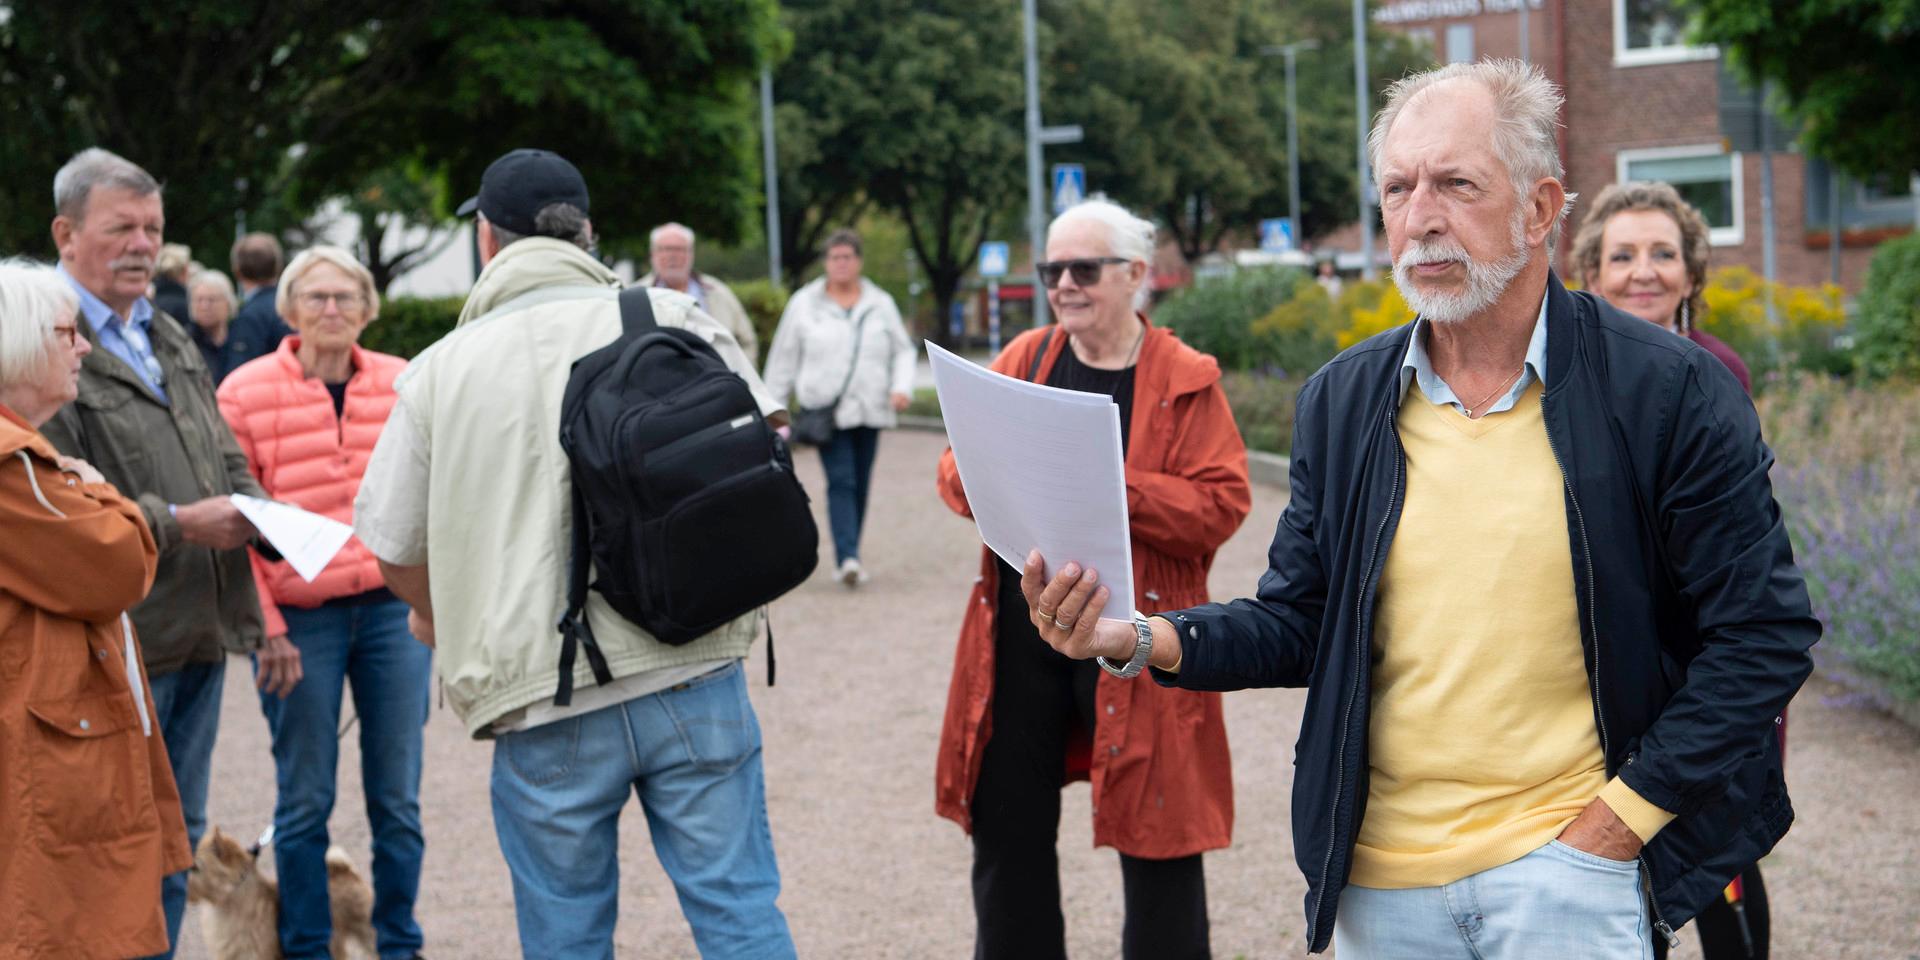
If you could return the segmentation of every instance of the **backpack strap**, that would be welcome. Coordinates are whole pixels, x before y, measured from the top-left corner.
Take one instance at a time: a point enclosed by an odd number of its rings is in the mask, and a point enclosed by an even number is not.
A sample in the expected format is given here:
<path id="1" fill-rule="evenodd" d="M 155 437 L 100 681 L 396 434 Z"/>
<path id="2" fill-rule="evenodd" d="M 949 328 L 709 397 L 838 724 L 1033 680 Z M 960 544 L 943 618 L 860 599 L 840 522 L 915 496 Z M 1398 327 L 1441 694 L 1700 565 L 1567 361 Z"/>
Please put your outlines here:
<path id="1" fill-rule="evenodd" d="M 571 483 L 573 516 L 571 550 L 568 567 L 569 581 L 567 606 L 557 625 L 563 639 L 560 657 L 558 685 L 553 703 L 557 706 L 570 706 L 573 685 L 573 672 L 577 651 L 584 648 L 596 682 L 604 687 L 614 680 L 584 613 L 591 561 L 589 539 L 589 518 L 584 496 L 579 485 Z M 651 312 L 647 310 L 647 321 L 652 322 Z M 622 294 L 623 309 L 627 298 Z"/>
<path id="2" fill-rule="evenodd" d="M 1027 377 L 1027 381 L 1038 383 L 1042 364 L 1045 358 L 1048 347 L 1058 325 L 1050 325 L 1047 329 L 1037 348 Z"/>
<path id="3" fill-rule="evenodd" d="M 661 329 L 654 315 L 648 290 L 646 286 L 634 286 L 623 289 L 618 298 L 624 337 L 635 337 Z"/>

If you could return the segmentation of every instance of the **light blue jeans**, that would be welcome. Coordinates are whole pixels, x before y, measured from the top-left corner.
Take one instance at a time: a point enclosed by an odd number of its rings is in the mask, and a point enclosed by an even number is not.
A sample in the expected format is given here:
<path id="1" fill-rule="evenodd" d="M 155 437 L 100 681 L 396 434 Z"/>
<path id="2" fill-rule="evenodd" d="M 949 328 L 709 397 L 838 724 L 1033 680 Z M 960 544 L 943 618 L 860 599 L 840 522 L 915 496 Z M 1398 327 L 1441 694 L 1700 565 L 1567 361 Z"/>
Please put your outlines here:
<path id="1" fill-rule="evenodd" d="M 1341 895 L 1334 935 L 1334 952 L 1342 960 L 1531 960 L 1652 960 L 1652 935 L 1636 862 L 1609 860 L 1571 848 L 1555 840 L 1520 859 L 1443 886 L 1389 890 L 1347 886 Z"/>
<path id="2" fill-rule="evenodd" d="M 363 790 L 372 839 L 373 925 L 381 958 L 410 958 L 422 947 L 423 935 L 414 914 L 425 848 L 418 800 L 423 758 L 423 731 L 430 709 L 431 651 L 409 634 L 407 604 L 391 599 L 384 602 L 324 605 L 314 609 L 282 608 L 290 641 L 301 651 L 303 678 L 285 698 L 262 691 L 259 700 L 272 735 L 278 787 L 273 848 L 279 885 L 279 932 L 284 955 L 292 960 L 328 957 L 333 930 L 325 855 L 331 843 L 328 822 L 334 807 L 343 693 L 349 684 L 358 722 Z"/>
<path id="3" fill-rule="evenodd" d="M 638 794 L 658 858 L 675 886 L 682 909 L 704 960 L 787 960 L 796 956 L 785 917 L 776 904 L 780 883 L 766 810 L 760 733 L 739 660 L 683 684 L 582 715 L 503 735 L 494 748 L 491 795 L 497 838 L 512 875 L 518 931 L 526 960 L 612 960 L 618 893 L 618 820 L 630 792 Z"/>

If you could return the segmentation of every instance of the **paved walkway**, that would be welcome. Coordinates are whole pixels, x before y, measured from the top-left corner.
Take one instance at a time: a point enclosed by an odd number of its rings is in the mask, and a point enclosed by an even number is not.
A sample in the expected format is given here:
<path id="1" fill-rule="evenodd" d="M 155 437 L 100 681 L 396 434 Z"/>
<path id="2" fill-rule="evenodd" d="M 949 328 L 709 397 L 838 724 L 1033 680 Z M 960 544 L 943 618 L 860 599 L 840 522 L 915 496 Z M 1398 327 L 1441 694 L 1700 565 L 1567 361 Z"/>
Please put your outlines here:
<path id="1" fill-rule="evenodd" d="M 786 885 L 782 901 L 804 958 L 962 958 L 971 954 L 970 849 L 960 829 L 932 814 L 932 767 L 957 625 L 978 558 L 973 525 L 949 513 L 933 493 L 933 464 L 944 444 L 937 434 L 897 431 L 882 439 L 865 553 L 875 579 L 854 593 L 821 575 L 776 606 L 780 685 L 766 688 L 762 647 L 751 662 L 754 700 L 764 729 L 771 818 Z M 1837 701 L 1838 691 L 1817 681 L 1794 704 L 1789 773 L 1801 820 L 1768 864 L 1777 957 L 1920 959 L 1920 736 L 1878 714 Z M 1251 691 L 1225 698 L 1236 763 L 1236 845 L 1207 859 L 1215 956 L 1273 958 L 1303 956 L 1302 883 L 1289 841 L 1291 754 L 1304 697 L 1299 691 Z M 419 913 L 434 960 L 518 957 L 509 876 L 494 840 L 487 790 L 491 745 L 469 740 L 451 713 L 437 708 L 429 725 L 424 803 L 428 856 Z M 274 787 L 266 730 L 242 660 L 229 669 L 210 818 L 251 838 L 270 818 Z M 1060 841 L 1071 951 L 1076 958 L 1118 957 L 1120 874 L 1112 851 L 1092 850 L 1087 786 L 1067 789 Z M 637 806 L 629 806 L 622 834 L 623 891 L 618 956 L 643 960 L 696 956 L 670 886 L 654 860 Z M 1264 569 L 1267 544 L 1285 492 L 1257 487 L 1252 518 L 1217 557 L 1212 583 L 1216 597 L 1246 593 Z M 368 833 L 360 799 L 357 745 L 343 750 L 334 835 L 366 869 Z M 800 471 L 821 503 L 818 460 L 803 453 Z M 192 913 L 182 958 L 205 958 Z M 1681 957 L 1698 957 L 1689 933 Z"/>

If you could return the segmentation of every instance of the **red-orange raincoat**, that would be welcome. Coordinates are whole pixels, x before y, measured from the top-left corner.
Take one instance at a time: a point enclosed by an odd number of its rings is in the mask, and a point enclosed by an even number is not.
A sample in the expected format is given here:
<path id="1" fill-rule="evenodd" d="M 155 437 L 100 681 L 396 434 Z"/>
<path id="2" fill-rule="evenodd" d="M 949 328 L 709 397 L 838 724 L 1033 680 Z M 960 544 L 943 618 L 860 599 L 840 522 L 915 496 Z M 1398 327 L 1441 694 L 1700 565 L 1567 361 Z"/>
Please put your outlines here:
<path id="1" fill-rule="evenodd" d="M 1148 325 L 1136 368 L 1126 468 L 1136 604 L 1144 613 L 1181 609 L 1208 601 L 1206 578 L 1216 549 L 1236 530 L 1251 508 L 1245 449 L 1222 389 L 1217 361 L 1180 342 L 1169 330 Z M 1091 744 L 1078 744 L 1068 759 L 1069 779 L 1091 778 L 1095 843 L 1140 858 L 1171 859 L 1229 845 L 1233 812 L 1230 755 L 1219 694 L 1163 688 L 1146 677 L 1124 680 L 1102 674 L 1096 692 L 1096 727 Z M 985 549 L 962 623 L 936 767 L 936 811 L 971 831 L 970 807 L 991 728 L 998 578 L 994 555 Z M 1008 344 L 991 368 L 1024 379 L 1046 339 L 1040 370 L 1050 370 L 1068 341 L 1063 330 L 1026 332 Z M 938 492 L 954 511 L 971 516 L 951 449 L 938 464 Z"/>

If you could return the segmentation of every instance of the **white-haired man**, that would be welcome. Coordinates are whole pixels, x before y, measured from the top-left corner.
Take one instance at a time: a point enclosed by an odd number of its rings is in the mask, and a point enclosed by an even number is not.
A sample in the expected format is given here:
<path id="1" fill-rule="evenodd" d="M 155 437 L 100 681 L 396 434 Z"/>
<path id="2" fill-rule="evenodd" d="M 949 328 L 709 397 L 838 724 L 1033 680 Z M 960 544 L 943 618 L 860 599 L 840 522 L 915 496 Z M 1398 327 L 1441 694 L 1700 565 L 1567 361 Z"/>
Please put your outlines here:
<path id="1" fill-rule="evenodd" d="M 83 360 L 77 397 L 41 428 L 61 453 L 89 461 L 124 495 L 137 501 L 160 550 L 157 573 L 147 597 L 131 610 L 189 836 L 196 845 L 203 829 L 227 651 L 253 650 L 262 640 L 262 614 L 245 545 L 256 532 L 228 498 L 233 492 L 265 496 L 217 406 L 204 358 L 179 321 L 154 307 L 147 297 L 164 235 L 164 209 L 160 185 L 147 171 L 107 151 L 95 147 L 75 155 L 54 179 L 56 214 L 50 229 L 60 254 L 59 270 L 78 296 L 83 332 L 96 346 Z M 186 873 L 165 878 L 161 890 L 170 943 L 176 943 L 185 905 Z"/>
<path id="2" fill-rule="evenodd" d="M 1293 798 L 1296 860 L 1305 875 L 1308 948 L 1354 958 L 1642 958 L 1784 834 L 1792 818 L 1771 723 L 1811 671 L 1808 650 L 1820 635 L 1766 476 L 1772 458 L 1739 383 L 1707 351 L 1559 284 L 1548 254 L 1568 202 L 1553 141 L 1560 95 L 1535 67 L 1500 61 L 1449 66 L 1397 82 L 1371 136 L 1395 281 L 1419 317 L 1343 352 L 1302 388 L 1293 438 L 1290 495 L 1256 596 L 1122 624 L 1078 616 L 1105 598 L 1089 576 L 1059 576 L 1045 585 L 1032 564 L 1022 582 L 1043 637 L 1068 654 L 1153 665 L 1158 682 L 1196 689 L 1308 686 Z"/>
<path id="3" fill-rule="evenodd" d="M 759 341 L 753 324 L 742 303 L 729 287 L 717 278 L 694 270 L 695 233 L 689 228 L 674 221 L 652 229 L 649 238 L 649 254 L 652 271 L 637 282 L 640 286 L 668 288 L 691 296 L 704 311 L 727 327 L 750 360 L 759 361 Z"/>

